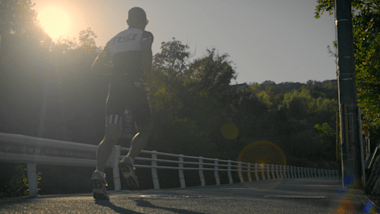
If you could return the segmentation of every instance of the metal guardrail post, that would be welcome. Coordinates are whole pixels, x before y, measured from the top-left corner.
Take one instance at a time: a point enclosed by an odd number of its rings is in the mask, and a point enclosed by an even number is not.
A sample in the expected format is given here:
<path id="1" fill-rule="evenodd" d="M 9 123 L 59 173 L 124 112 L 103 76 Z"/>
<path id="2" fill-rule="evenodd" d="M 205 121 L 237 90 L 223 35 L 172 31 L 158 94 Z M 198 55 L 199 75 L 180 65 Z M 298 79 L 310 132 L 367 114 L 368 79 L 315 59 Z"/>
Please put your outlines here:
<path id="1" fill-rule="evenodd" d="M 228 173 L 229 183 L 232 184 L 233 184 L 233 180 L 231 172 L 231 160 L 228 160 Z"/>
<path id="2" fill-rule="evenodd" d="M 114 186 L 114 190 L 117 191 L 121 191 L 121 185 L 120 178 L 119 167 L 118 167 L 120 160 L 120 152 L 121 146 L 119 145 L 115 145 L 113 148 L 114 161 L 113 162 L 113 172 Z"/>
<path id="3" fill-rule="evenodd" d="M 260 164 L 261 168 L 262 179 L 265 180 L 265 173 L 264 172 L 265 164 Z"/>
<path id="4" fill-rule="evenodd" d="M 275 174 L 275 165 L 273 164 L 271 164 L 271 171 L 272 179 L 276 179 Z"/>
<path id="5" fill-rule="evenodd" d="M 258 163 L 253 164 L 255 165 L 255 180 L 258 181 L 259 181 L 258 170 Z"/>
<path id="6" fill-rule="evenodd" d="M 242 174 L 242 166 L 241 161 L 238 161 L 238 170 L 239 178 L 241 183 L 244 183 L 244 180 Z"/>
<path id="7" fill-rule="evenodd" d="M 274 169 L 274 165 L 272 163 L 270 166 L 270 171 L 271 179 L 275 179 L 274 172 L 273 173 Z"/>
<path id="8" fill-rule="evenodd" d="M 270 172 L 270 164 L 266 164 L 267 168 L 267 179 L 270 180 L 271 179 Z M 272 179 L 274 179 L 273 176 Z"/>
<path id="9" fill-rule="evenodd" d="M 248 179 L 250 183 L 252 181 L 251 174 L 251 163 L 248 163 L 248 171 L 247 169 Z"/>
<path id="10" fill-rule="evenodd" d="M 153 182 L 154 188 L 155 189 L 160 189 L 160 187 L 158 178 L 157 167 L 156 169 L 157 165 L 157 151 L 155 150 L 153 150 L 151 155 L 152 159 L 151 165 L 152 165 L 151 171 L 152 175 Z"/>
<path id="11" fill-rule="evenodd" d="M 203 160 L 202 158 L 204 157 L 200 156 L 199 161 L 199 175 L 201 183 L 201 186 L 205 186 L 205 180 L 203 170 Z"/>
<path id="12" fill-rule="evenodd" d="M 277 179 L 278 178 L 276 174 L 276 166 L 277 165 L 273 164 L 270 166 L 272 167 L 272 171 L 273 179 Z"/>
<path id="13" fill-rule="evenodd" d="M 279 165 L 275 165 L 276 171 L 276 176 L 278 180 L 280 178 L 279 169 Z"/>
<path id="14" fill-rule="evenodd" d="M 281 179 L 282 179 L 286 177 L 286 170 L 285 165 L 280 165 L 281 169 L 280 167 L 281 171 L 280 170 L 281 173 Z"/>
<path id="15" fill-rule="evenodd" d="M 216 185 L 220 185 L 220 182 L 218 172 L 218 159 L 217 159 L 213 162 L 215 163 L 214 170 L 215 168 L 214 173 L 214 174 L 216 182 Z"/>
<path id="16" fill-rule="evenodd" d="M 290 172 L 291 176 L 291 178 L 295 178 L 295 174 L 294 170 L 295 170 L 293 166 L 290 166 L 291 170 L 291 174 Z"/>
<path id="17" fill-rule="evenodd" d="M 183 164 L 182 162 L 184 161 L 183 154 L 180 154 L 179 161 L 180 162 L 179 165 L 179 176 L 181 188 L 186 188 L 185 180 L 183 170 Z"/>
<path id="18" fill-rule="evenodd" d="M 280 177 L 282 180 L 285 176 L 284 171 L 285 173 L 284 165 L 279 165 L 280 167 Z"/>
<path id="19" fill-rule="evenodd" d="M 296 167 L 298 176 L 298 178 L 302 178 L 302 176 L 301 167 Z"/>
<path id="20" fill-rule="evenodd" d="M 287 165 L 283 165 L 283 177 L 284 179 L 288 178 L 288 174 L 286 173 L 288 173 L 288 169 Z"/>
<path id="21" fill-rule="evenodd" d="M 286 165 L 285 168 L 286 166 L 286 178 L 290 178 L 291 177 L 290 174 L 290 167 Z"/>
<path id="22" fill-rule="evenodd" d="M 32 163 L 28 163 L 27 166 L 27 177 L 28 181 L 29 197 L 34 197 L 38 196 L 38 188 L 37 177 L 36 168 L 36 164 Z"/>
<path id="23" fill-rule="evenodd" d="M 317 170 L 318 169 L 314 168 L 314 177 L 317 177 Z"/>

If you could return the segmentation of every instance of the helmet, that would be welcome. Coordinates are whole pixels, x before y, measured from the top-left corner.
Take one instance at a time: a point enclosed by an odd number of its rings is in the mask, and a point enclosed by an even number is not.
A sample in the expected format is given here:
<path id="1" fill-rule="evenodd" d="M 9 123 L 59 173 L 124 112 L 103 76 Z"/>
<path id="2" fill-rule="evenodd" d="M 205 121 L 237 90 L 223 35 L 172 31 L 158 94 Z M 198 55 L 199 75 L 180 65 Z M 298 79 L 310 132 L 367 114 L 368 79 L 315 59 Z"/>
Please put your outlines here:
<path id="1" fill-rule="evenodd" d="M 141 22 L 145 21 L 147 25 L 148 21 L 146 18 L 146 14 L 144 10 L 142 8 L 138 7 L 134 7 L 130 9 L 128 13 L 128 20 L 131 22 Z"/>

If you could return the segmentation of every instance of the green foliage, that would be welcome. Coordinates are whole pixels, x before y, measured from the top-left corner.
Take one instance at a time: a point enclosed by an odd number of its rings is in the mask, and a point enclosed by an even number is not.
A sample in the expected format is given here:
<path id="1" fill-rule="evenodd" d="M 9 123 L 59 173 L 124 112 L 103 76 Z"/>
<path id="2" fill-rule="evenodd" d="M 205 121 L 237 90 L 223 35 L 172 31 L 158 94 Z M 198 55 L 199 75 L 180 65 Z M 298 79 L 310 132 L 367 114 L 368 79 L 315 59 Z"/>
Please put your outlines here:
<path id="1" fill-rule="evenodd" d="M 256 83 L 241 89 L 230 85 L 237 75 L 228 54 L 219 54 L 216 49 L 207 50 L 203 56 L 193 60 L 188 46 L 174 39 L 161 44 L 161 51 L 154 56 L 152 76 L 152 83 L 149 87 L 154 114 L 154 127 L 153 132 L 145 149 L 181 154 L 236 160 L 247 145 L 258 140 L 268 140 L 281 147 L 287 157 L 313 161 L 321 159 L 333 159 L 326 150 L 319 149 L 320 146 L 333 144 L 330 138 L 319 137 L 314 125 L 327 123 L 331 128 L 335 120 L 336 90 L 336 81 L 297 83 L 276 83 L 272 81 L 266 81 L 261 84 Z M 30 40 L 25 36 L 28 29 L 38 29 L 38 23 L 31 21 L 24 30 L 14 34 L 6 33 L 7 48 L 1 51 L 4 60 L 0 63 L 1 74 L 0 83 L 0 131 L 4 132 L 91 144 L 98 144 L 104 136 L 104 106 L 108 91 L 109 76 L 95 76 L 90 71 L 91 64 L 101 49 L 95 43 L 96 34 L 89 27 L 79 33 L 79 39 L 60 39 L 56 42 L 47 39 L 44 34 L 34 33 Z M 41 194 L 82 190 L 87 183 L 73 182 L 85 175 L 75 175 L 71 169 L 57 166 L 49 169 L 51 173 L 44 173 L 44 179 L 41 183 L 42 189 Z M 231 138 L 224 138 L 221 128 L 226 124 L 233 124 L 239 134 Z M 52 190 L 51 179 L 63 185 L 62 188 Z M 19 172 L 19 177 L 13 179 L 15 184 L 24 179 Z"/>
<path id="2" fill-rule="evenodd" d="M 4 189 L 2 189 L 0 193 L 0 197 L 10 197 L 27 196 L 29 193 L 28 186 L 29 188 L 28 181 L 26 175 L 26 173 L 27 169 L 22 165 L 17 165 L 15 174 L 11 177 L 10 181 L 6 184 Z M 37 172 L 37 184 L 39 184 L 41 179 L 41 172 Z"/>
<path id="3" fill-rule="evenodd" d="M 221 55 L 217 54 L 215 50 L 207 50 L 207 54 L 203 57 L 190 61 L 191 53 L 188 51 L 189 47 L 174 39 L 171 41 L 162 43 L 161 52 L 154 55 L 153 70 L 153 86 L 151 86 L 152 104 L 154 110 L 156 129 L 151 138 L 147 148 L 156 149 L 167 152 L 184 153 L 180 151 L 186 150 L 186 154 L 201 155 L 218 156 L 218 150 L 215 144 L 209 140 L 211 136 L 211 132 L 221 126 L 221 116 L 225 110 L 223 97 L 225 98 L 224 92 L 229 90 L 230 79 L 234 78 L 235 72 L 227 59 L 228 55 L 225 54 Z"/>
<path id="4" fill-rule="evenodd" d="M 314 128 L 316 129 L 317 133 L 320 138 L 333 137 L 335 135 L 335 131 L 327 124 L 329 123 L 322 123 L 324 124 L 319 125 L 321 124 L 315 124 Z"/>
<path id="5" fill-rule="evenodd" d="M 335 140 L 335 136 L 321 137 L 315 128 L 316 124 L 321 124 L 325 131 L 326 126 L 330 127 L 335 125 L 335 114 L 337 107 L 337 84 L 335 80 L 322 82 L 314 81 L 309 81 L 305 84 L 297 83 L 284 83 L 276 84 L 271 81 L 264 81 L 261 85 L 256 83 L 250 85 L 254 88 L 261 100 L 269 110 L 262 119 L 265 120 L 260 124 L 266 128 L 261 130 L 257 133 L 255 133 L 256 137 L 262 135 L 261 139 L 270 140 L 281 146 L 291 158 L 296 158 L 307 159 L 311 161 L 326 160 L 334 160 L 334 154 L 326 148 L 334 150 Z"/>
<path id="6" fill-rule="evenodd" d="M 203 91 L 208 94 L 213 95 L 217 93 L 222 93 L 228 90 L 230 83 L 232 79 L 236 79 L 236 73 L 232 67 L 231 62 L 227 60 L 229 54 L 224 54 L 220 55 L 216 53 L 215 49 L 207 50 L 206 56 L 196 60 L 191 64 L 188 72 L 190 81 L 194 84 L 196 84 L 196 90 Z"/>
<path id="7" fill-rule="evenodd" d="M 356 78 L 358 98 L 358 102 L 362 109 L 362 113 L 367 120 L 365 120 L 363 125 L 365 129 L 372 129 L 373 136 L 380 134 L 380 105 L 378 104 L 380 99 L 380 47 L 380 12 L 379 8 L 380 2 L 377 0 L 354 0 L 351 2 L 352 12 L 352 21 L 353 27 L 354 47 Z M 324 11 L 328 11 L 331 16 L 334 6 L 334 0 L 318 0 L 316 8 L 315 17 L 318 18 L 322 15 Z"/>
<path id="8" fill-rule="evenodd" d="M 36 15 L 32 11 L 30 1 L 0 1 L 2 11 L 4 2 L 9 3 L 11 8 L 6 12 L 13 14 L 5 19 L 0 12 L 1 31 L 0 92 L 0 132 L 20 134 L 53 139 L 92 143 L 97 144 L 103 136 L 104 124 L 104 104 L 107 94 L 108 79 L 94 78 L 90 72 L 90 67 L 96 55 L 97 45 L 93 43 L 95 35 L 90 28 L 81 32 L 79 45 L 76 40 L 62 39 L 55 43 L 44 33 L 35 19 Z M 26 184 L 21 184 L 22 180 L 26 181 L 19 172 L 12 179 L 13 174 L 5 175 L 10 182 L 7 186 L 9 193 L 2 196 L 25 195 Z M 24 6 L 29 15 L 19 16 L 13 7 L 20 2 L 27 2 Z M 51 181 L 50 175 L 46 175 L 46 182 Z"/>

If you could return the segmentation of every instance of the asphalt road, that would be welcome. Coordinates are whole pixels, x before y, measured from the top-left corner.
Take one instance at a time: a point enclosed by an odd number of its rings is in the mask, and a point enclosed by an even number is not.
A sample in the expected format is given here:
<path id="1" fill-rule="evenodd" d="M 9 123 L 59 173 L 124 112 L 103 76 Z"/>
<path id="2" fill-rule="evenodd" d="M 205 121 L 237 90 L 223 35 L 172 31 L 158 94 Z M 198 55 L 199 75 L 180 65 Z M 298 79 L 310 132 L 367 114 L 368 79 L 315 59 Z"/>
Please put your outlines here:
<path id="1" fill-rule="evenodd" d="M 327 213 L 368 213 L 364 207 L 368 203 L 361 190 L 350 190 L 342 189 L 337 179 L 324 179 L 309 178 L 305 179 L 284 179 L 264 181 L 259 181 L 242 184 L 226 185 L 178 189 L 151 190 L 110 192 L 110 201 L 95 201 L 90 193 L 73 195 L 57 195 L 39 196 L 35 198 L 9 198 L 0 200 L 0 213 L 133 213 L 176 213 L 185 214 L 218 213 L 262 213 L 269 214 L 280 213 L 303 214 L 308 213 L 312 214 Z"/>

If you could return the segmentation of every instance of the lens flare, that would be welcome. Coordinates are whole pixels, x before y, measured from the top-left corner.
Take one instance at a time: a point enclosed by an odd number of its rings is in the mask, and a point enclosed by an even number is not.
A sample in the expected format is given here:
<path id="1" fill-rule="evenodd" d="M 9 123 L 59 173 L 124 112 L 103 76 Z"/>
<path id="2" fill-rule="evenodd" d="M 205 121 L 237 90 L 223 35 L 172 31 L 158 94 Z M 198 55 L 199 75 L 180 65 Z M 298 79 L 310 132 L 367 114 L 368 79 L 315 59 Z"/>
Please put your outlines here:
<path id="1" fill-rule="evenodd" d="M 259 141 L 250 144 L 243 149 L 238 158 L 238 161 L 247 162 L 252 163 L 267 164 L 286 165 L 287 162 L 284 154 L 280 147 L 279 148 L 276 144 L 266 141 Z"/>
<path id="2" fill-rule="evenodd" d="M 363 209 L 364 213 L 374 213 L 374 207 L 372 203 L 370 202 L 368 202 L 364 207 Z"/>
<path id="3" fill-rule="evenodd" d="M 238 158 L 238 161 L 250 163 L 255 164 L 253 163 L 258 163 L 258 170 L 260 170 L 264 167 L 265 170 L 265 164 L 286 165 L 287 163 L 286 157 L 280 147 L 273 143 L 266 141 L 259 141 L 250 144 L 243 149 Z M 248 181 L 248 174 L 246 172 L 242 173 L 244 181 Z M 255 176 L 252 169 L 251 174 L 251 178 L 254 178 Z M 261 174 L 262 173 L 258 173 L 259 179 L 262 180 Z"/>
<path id="4" fill-rule="evenodd" d="M 354 214 L 355 209 L 353 203 L 350 199 L 346 198 L 343 198 L 339 206 L 335 211 L 331 211 L 330 213 L 345 214 Z"/>
<path id="5" fill-rule="evenodd" d="M 353 174 L 354 173 L 351 173 L 347 175 L 344 180 L 344 187 L 345 187 L 349 186 L 352 182 L 354 177 Z"/>
<path id="6" fill-rule="evenodd" d="M 221 128 L 222 135 L 227 139 L 231 139 L 229 140 L 235 139 L 237 138 L 239 134 L 239 130 L 238 129 L 234 124 L 230 123 L 225 123 L 227 124 L 224 124 Z"/>

